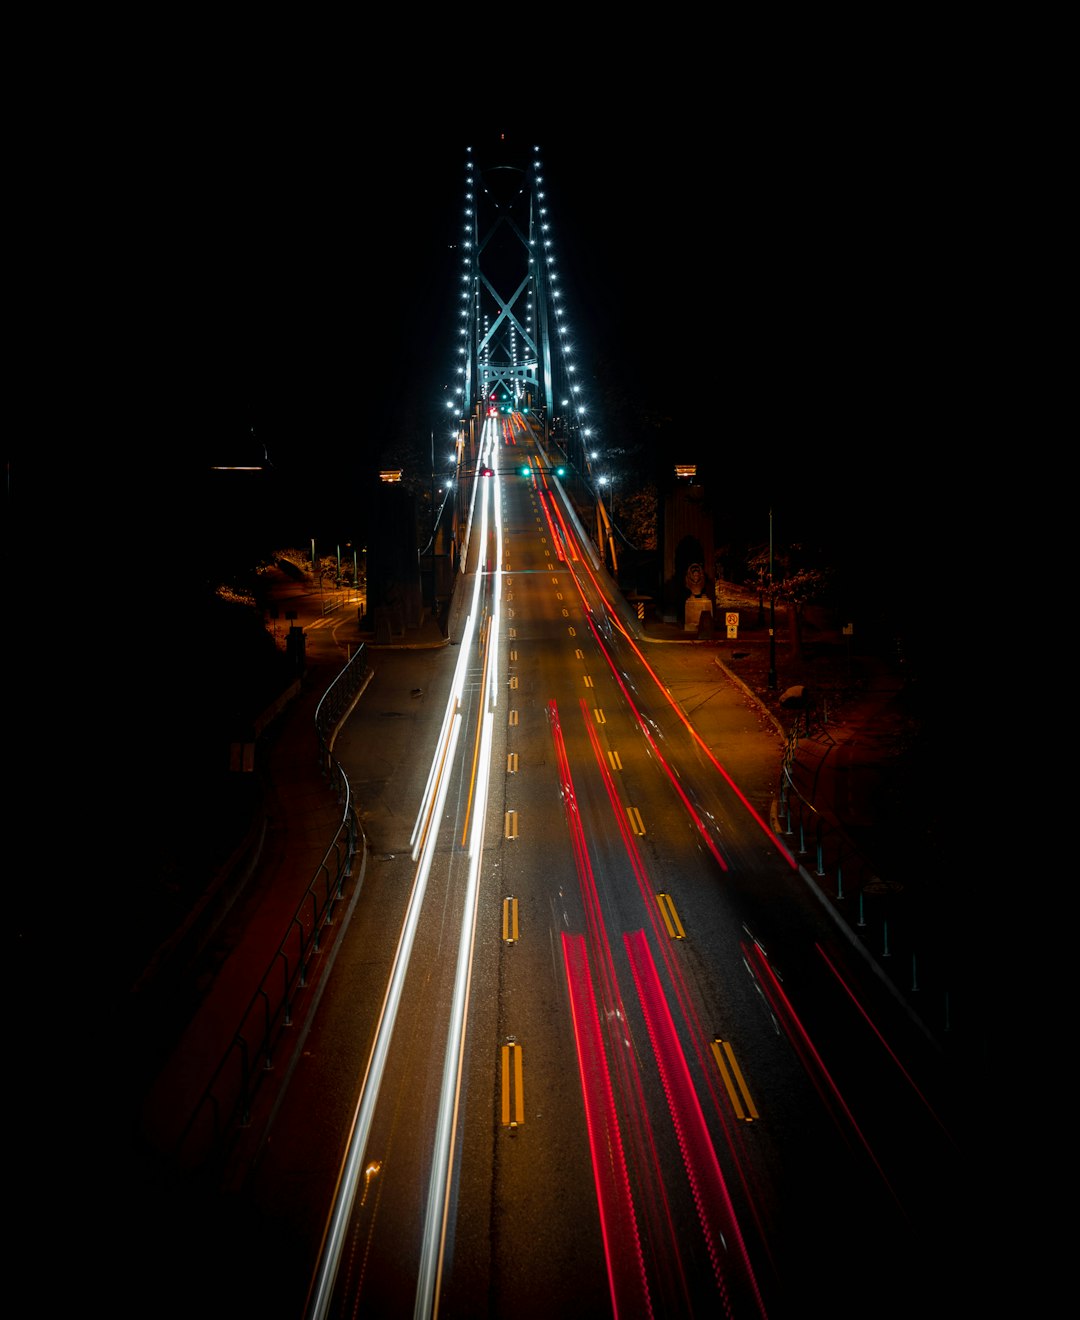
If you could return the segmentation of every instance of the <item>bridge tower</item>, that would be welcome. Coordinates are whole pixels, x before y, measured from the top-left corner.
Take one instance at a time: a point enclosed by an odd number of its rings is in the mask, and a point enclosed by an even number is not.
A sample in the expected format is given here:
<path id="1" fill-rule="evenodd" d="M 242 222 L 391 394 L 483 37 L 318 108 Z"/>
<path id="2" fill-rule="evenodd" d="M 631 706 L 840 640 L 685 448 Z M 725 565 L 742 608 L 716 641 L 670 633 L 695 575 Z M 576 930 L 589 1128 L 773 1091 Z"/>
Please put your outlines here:
<path id="1" fill-rule="evenodd" d="M 553 322 L 558 314 L 558 300 L 539 146 L 513 148 L 502 136 L 493 146 L 468 150 L 466 164 L 465 233 L 461 251 L 459 327 L 463 363 L 460 387 L 462 418 L 482 419 L 489 409 L 531 408 L 543 419 L 545 438 L 550 435 L 557 397 L 552 348 Z"/>

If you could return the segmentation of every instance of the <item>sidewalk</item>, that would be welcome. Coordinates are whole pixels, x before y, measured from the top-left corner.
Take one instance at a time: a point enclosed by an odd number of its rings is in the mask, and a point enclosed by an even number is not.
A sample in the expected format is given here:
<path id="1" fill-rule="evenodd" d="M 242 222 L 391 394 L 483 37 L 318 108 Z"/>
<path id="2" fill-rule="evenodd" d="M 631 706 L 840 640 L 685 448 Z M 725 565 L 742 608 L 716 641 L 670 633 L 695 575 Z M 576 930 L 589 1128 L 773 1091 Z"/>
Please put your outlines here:
<path id="1" fill-rule="evenodd" d="M 297 690 L 258 737 L 251 774 L 262 786 L 236 823 L 237 846 L 183 924 L 151 964 L 129 1007 L 130 1035 L 147 1043 L 135 1072 L 141 1070 L 146 1093 L 132 1097 L 139 1111 L 131 1115 L 136 1140 L 168 1165 L 200 1100 L 231 1045 L 240 1024 L 330 847 L 343 819 L 343 807 L 321 770 L 315 726 L 316 710 L 329 687 L 363 644 L 372 661 L 386 650 L 445 647 L 448 640 L 429 616 L 386 646 L 377 646 L 361 627 L 356 602 L 286 582 L 277 594 L 281 637 L 290 626 L 304 630 L 305 669 Z M 275 1059 L 275 1073 L 284 1073 L 288 1060 Z"/>

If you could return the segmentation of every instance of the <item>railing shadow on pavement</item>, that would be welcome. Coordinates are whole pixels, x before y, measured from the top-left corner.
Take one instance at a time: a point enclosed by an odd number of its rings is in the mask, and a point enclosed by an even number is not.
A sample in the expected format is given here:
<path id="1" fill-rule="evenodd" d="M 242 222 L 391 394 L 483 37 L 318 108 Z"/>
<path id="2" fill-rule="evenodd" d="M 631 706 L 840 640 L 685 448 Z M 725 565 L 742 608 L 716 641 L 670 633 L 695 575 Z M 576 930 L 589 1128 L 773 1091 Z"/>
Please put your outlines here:
<path id="1" fill-rule="evenodd" d="M 804 743 L 810 737 L 809 716 L 800 716 L 788 731 L 780 777 L 776 824 L 806 874 L 815 881 L 820 894 L 864 949 L 927 1034 L 942 1049 L 952 1033 L 950 973 L 948 960 L 924 917 L 919 918 L 908 887 L 898 878 L 886 879 L 878 873 L 843 829 L 813 805 L 813 785 L 796 783 L 800 737 Z M 820 741 L 831 747 L 836 745 L 826 730 Z"/>
<path id="2" fill-rule="evenodd" d="M 366 649 L 362 644 L 319 701 L 314 723 L 319 772 L 341 808 L 340 822 L 212 1077 L 184 1127 L 173 1152 L 179 1164 L 190 1169 L 223 1169 L 241 1133 L 250 1125 L 256 1098 L 272 1074 L 286 1064 L 317 1000 L 319 980 L 341 925 L 335 926 L 335 913 L 348 906 L 363 881 L 367 849 L 347 776 L 331 752 L 336 735 L 370 677 Z"/>

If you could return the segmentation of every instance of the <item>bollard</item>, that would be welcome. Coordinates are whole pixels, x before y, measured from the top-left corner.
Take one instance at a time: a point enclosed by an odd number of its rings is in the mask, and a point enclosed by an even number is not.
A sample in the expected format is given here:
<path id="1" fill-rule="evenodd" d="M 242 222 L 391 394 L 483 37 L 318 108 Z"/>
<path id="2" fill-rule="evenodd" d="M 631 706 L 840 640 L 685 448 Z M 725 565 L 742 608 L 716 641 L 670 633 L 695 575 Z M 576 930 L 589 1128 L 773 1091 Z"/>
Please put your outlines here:
<path id="1" fill-rule="evenodd" d="M 889 957 L 890 955 L 888 941 L 888 925 L 887 920 L 883 922 L 883 957 Z"/>
<path id="2" fill-rule="evenodd" d="M 844 896 L 843 894 L 842 881 L 842 868 L 838 862 L 837 869 L 837 892 L 836 896 L 837 900 L 842 900 Z"/>
<path id="3" fill-rule="evenodd" d="M 822 828 L 820 819 L 817 824 L 817 869 L 816 873 L 819 878 L 823 878 L 825 874 L 823 864 L 823 851 Z"/>
<path id="4" fill-rule="evenodd" d="M 864 897 L 862 891 L 860 891 L 859 898 L 859 915 L 857 925 L 861 928 L 865 927 L 866 923 L 864 917 Z"/>

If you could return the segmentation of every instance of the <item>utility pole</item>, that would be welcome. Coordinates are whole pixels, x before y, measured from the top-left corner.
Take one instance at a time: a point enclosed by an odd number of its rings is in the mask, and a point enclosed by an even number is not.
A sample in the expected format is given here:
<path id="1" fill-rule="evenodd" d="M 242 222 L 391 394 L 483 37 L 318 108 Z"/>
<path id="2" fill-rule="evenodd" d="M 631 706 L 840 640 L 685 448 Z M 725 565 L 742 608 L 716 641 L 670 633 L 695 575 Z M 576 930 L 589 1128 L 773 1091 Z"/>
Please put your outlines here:
<path id="1" fill-rule="evenodd" d="M 773 514 L 770 507 L 769 516 L 769 581 L 770 603 L 769 640 L 769 656 L 768 689 L 774 692 L 777 688 L 776 657 L 775 646 L 775 591 L 773 577 Z"/>

